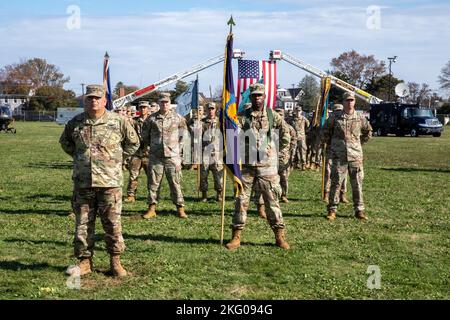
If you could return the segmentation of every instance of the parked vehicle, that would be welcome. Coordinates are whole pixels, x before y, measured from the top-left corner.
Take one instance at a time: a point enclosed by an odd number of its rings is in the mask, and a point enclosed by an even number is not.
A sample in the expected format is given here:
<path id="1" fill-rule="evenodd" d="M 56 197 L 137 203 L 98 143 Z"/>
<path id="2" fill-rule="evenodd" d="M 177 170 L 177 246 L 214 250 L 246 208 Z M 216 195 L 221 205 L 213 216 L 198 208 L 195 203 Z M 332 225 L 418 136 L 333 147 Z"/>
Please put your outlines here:
<path id="1" fill-rule="evenodd" d="M 424 108 L 418 105 L 413 104 L 391 103 L 382 103 L 378 104 L 372 104 L 370 110 L 370 122 L 375 133 L 379 136 L 385 136 L 389 134 L 394 134 L 398 136 L 411 135 L 412 137 L 416 137 L 420 135 L 432 135 L 435 137 L 440 137 L 443 130 L 443 125 L 433 114 L 432 110 L 428 108 Z"/>
<path id="2" fill-rule="evenodd" d="M 58 107 L 57 112 L 56 122 L 61 125 L 64 125 L 74 117 L 79 114 L 83 112 L 85 110 L 82 108 L 59 108 Z"/>

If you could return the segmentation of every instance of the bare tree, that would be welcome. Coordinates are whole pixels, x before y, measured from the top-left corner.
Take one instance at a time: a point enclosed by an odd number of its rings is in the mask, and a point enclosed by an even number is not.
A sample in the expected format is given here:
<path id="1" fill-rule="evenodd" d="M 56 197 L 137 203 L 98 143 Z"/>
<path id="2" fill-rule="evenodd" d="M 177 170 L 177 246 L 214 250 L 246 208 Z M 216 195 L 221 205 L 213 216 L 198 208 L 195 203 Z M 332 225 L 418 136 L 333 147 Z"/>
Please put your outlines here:
<path id="1" fill-rule="evenodd" d="M 26 93 L 23 91 L 35 90 L 41 87 L 58 87 L 62 88 L 65 83 L 69 82 L 70 78 L 61 73 L 58 67 L 52 64 L 47 63 L 46 59 L 36 58 L 35 58 L 24 61 L 19 62 L 21 63 L 8 65 L 1 69 L 0 74 L 1 79 L 5 88 L 8 93 Z"/>
<path id="2" fill-rule="evenodd" d="M 439 77 L 439 83 L 441 84 L 440 88 L 446 90 L 450 90 L 450 61 L 442 68 L 441 73 L 441 74 Z"/>
<path id="3" fill-rule="evenodd" d="M 338 58 L 333 58 L 331 62 L 332 70 L 335 73 L 341 73 L 347 78 L 350 83 L 360 88 L 363 88 L 371 82 L 371 80 L 382 75 L 386 72 L 385 64 L 375 59 L 373 55 L 362 55 L 354 50 L 342 53 Z"/>

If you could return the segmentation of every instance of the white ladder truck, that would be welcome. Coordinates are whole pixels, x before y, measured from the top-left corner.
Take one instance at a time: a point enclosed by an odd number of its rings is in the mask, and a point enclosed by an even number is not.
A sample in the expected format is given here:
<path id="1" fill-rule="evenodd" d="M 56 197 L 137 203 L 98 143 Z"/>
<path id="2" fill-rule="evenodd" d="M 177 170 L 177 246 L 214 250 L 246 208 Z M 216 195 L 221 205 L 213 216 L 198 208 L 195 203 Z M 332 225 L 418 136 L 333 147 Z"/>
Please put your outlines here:
<path id="1" fill-rule="evenodd" d="M 169 85 L 189 76 L 199 72 L 212 66 L 224 61 L 224 54 L 222 54 L 207 60 L 184 71 L 173 75 L 166 78 L 155 83 L 124 96 L 117 99 L 113 101 L 113 109 L 121 107 L 128 103 L 132 102 L 139 98 L 141 98 L 162 87 Z M 239 49 L 235 49 L 233 52 L 233 59 L 242 59 L 245 53 Z"/>
<path id="2" fill-rule="evenodd" d="M 332 84 L 341 89 L 348 92 L 352 92 L 360 98 L 371 104 L 378 104 L 384 101 L 377 97 L 342 80 L 334 76 L 330 75 L 325 72 L 290 55 L 279 50 L 274 50 L 270 52 L 270 60 L 283 60 L 299 68 L 320 78 L 329 77 Z"/>

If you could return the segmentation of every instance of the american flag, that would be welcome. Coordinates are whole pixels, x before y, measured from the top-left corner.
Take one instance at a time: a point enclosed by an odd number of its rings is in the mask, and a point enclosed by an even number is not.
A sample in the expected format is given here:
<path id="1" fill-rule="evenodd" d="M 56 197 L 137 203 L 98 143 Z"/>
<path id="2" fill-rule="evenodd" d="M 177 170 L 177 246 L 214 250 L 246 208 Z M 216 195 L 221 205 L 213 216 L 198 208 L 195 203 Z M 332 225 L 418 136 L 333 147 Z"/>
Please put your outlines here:
<path id="1" fill-rule="evenodd" d="M 276 62 L 274 61 L 243 60 L 238 60 L 238 73 L 237 96 L 237 105 L 239 105 L 242 93 L 246 91 L 250 85 L 260 80 L 263 76 L 266 93 L 266 105 L 271 108 L 274 109 L 276 105 L 276 87 L 277 83 L 276 78 Z"/>

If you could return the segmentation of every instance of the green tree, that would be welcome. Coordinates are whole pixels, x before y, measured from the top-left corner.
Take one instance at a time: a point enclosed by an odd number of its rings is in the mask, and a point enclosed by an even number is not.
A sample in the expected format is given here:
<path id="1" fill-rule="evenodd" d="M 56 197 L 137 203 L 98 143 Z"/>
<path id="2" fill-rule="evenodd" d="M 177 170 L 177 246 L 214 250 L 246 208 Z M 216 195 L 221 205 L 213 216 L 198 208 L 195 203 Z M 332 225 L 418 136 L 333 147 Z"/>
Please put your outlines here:
<path id="1" fill-rule="evenodd" d="M 181 80 L 180 80 L 176 82 L 175 89 L 170 91 L 172 103 L 183 93 L 188 89 L 189 85 L 185 82 Z"/>
<path id="2" fill-rule="evenodd" d="M 315 108 L 320 95 L 320 86 L 318 82 L 315 77 L 310 75 L 306 75 L 299 83 L 299 86 L 303 91 L 305 93 L 300 102 L 303 107 L 303 109 L 313 111 Z"/>
<path id="3" fill-rule="evenodd" d="M 28 107 L 30 110 L 41 111 L 53 111 L 61 107 L 78 107 L 78 104 L 76 100 L 76 96 L 74 92 L 70 90 L 65 90 L 59 87 L 44 86 L 37 89 L 34 96 L 30 100 Z"/>
<path id="4" fill-rule="evenodd" d="M 390 78 L 389 73 L 380 77 L 373 78 L 367 85 L 365 89 L 369 93 L 385 101 L 389 101 L 389 89 L 391 92 L 391 100 L 394 101 L 396 100 L 394 89 L 397 84 L 404 81 L 393 76 Z"/>

